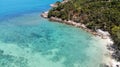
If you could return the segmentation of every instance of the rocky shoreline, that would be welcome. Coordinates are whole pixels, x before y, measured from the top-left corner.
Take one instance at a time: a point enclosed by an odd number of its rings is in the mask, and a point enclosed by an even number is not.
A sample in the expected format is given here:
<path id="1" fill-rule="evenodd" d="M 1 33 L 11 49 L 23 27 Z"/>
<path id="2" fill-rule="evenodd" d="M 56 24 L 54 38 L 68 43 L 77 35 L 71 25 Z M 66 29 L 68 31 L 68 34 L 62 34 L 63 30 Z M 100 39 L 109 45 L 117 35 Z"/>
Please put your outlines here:
<path id="1" fill-rule="evenodd" d="M 87 28 L 86 25 L 82 24 L 83 23 L 78 23 L 71 20 L 66 21 L 68 20 L 63 20 L 60 18 L 52 17 L 48 18 L 48 13 L 49 11 L 45 12 L 41 14 L 42 17 L 47 18 L 51 21 L 54 21 L 67 24 L 70 25 L 80 28 L 81 28 L 90 33 L 96 36 L 99 36 L 103 39 L 107 39 L 105 38 L 110 37 L 110 35 L 107 31 L 103 31 L 99 29 L 95 31 L 91 31 L 93 30 Z"/>
<path id="2" fill-rule="evenodd" d="M 82 24 L 83 23 L 78 23 L 71 20 L 66 21 L 68 20 L 62 20 L 61 18 L 53 17 L 48 18 L 48 15 L 49 11 L 46 12 L 43 12 L 41 15 L 41 16 L 50 20 L 50 21 L 54 21 L 66 24 L 71 25 L 76 27 L 81 28 L 87 32 L 91 33 L 92 35 L 97 36 L 103 39 L 103 41 L 104 39 L 106 43 L 105 48 L 107 51 L 107 55 L 104 62 L 103 66 L 106 67 L 120 67 L 120 62 L 119 62 L 114 59 L 113 58 L 113 54 L 116 50 L 110 46 L 113 46 L 114 43 L 110 36 L 110 35 L 107 31 L 103 31 L 100 29 L 98 29 L 95 31 L 92 30 L 87 28 L 86 25 Z M 51 7 L 54 7 L 54 5 L 53 3 Z M 65 1 L 61 2 L 64 3 L 64 2 Z"/>

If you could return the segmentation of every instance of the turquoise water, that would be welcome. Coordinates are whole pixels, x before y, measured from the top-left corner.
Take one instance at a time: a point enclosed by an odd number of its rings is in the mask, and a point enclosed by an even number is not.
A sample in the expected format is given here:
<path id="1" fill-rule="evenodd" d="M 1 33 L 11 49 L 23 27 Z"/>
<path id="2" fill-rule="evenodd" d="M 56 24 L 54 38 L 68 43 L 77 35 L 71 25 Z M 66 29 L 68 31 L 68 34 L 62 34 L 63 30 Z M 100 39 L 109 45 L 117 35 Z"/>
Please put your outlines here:
<path id="1" fill-rule="evenodd" d="M 62 24 L 55 22 L 51 22 L 46 19 L 41 18 L 40 15 L 41 12 L 46 10 L 50 8 L 48 4 L 53 3 L 57 0 L 0 0 L 0 19 L 1 17 L 0 24 L 0 67 L 100 67 L 98 66 L 102 63 L 103 55 L 103 50 L 100 42 L 97 38 L 86 32 L 81 29 L 73 27 L 68 25 Z"/>

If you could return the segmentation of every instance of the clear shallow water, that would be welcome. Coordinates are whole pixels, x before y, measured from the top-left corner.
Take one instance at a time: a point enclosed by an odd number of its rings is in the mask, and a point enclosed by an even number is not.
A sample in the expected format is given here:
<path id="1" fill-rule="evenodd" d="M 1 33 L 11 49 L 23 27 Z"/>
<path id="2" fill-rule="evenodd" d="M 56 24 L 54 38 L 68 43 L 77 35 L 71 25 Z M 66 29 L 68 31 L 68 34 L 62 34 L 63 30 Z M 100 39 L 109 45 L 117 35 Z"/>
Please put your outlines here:
<path id="1" fill-rule="evenodd" d="M 101 44 L 101 42 L 96 38 L 86 32 L 82 30 L 68 25 L 52 22 L 49 21 L 45 19 L 41 18 L 39 13 L 43 11 L 42 8 L 43 6 L 45 11 L 46 10 L 47 10 L 50 3 L 56 2 L 54 1 L 56 0 L 52 0 L 48 2 L 48 0 L 37 2 L 40 0 L 36 0 L 22 1 L 23 0 L 19 1 L 21 2 L 17 1 L 17 4 L 15 0 L 6 0 L 8 1 L 8 4 L 7 5 L 11 4 L 11 1 L 14 1 L 11 6 L 5 6 L 7 7 L 5 8 L 9 10 L 7 11 L 5 10 L 4 7 L 0 7 L 3 11 L 0 11 L 1 14 L 3 15 L 0 17 L 5 19 L 0 21 L 0 67 L 99 67 L 103 58 L 103 52 Z M 0 0 L 2 3 L 2 6 L 7 4 L 5 2 L 5 0 Z M 10 9 L 14 4 L 18 6 L 13 6 L 17 9 Z M 21 13 L 20 9 L 24 9 L 23 12 L 25 13 Z M 27 6 L 30 10 L 28 10 L 23 6 Z M 31 10 L 33 9 L 34 11 L 32 12 Z M 22 3 L 23 5 L 20 4 Z M 39 6 L 34 6 L 37 5 Z"/>

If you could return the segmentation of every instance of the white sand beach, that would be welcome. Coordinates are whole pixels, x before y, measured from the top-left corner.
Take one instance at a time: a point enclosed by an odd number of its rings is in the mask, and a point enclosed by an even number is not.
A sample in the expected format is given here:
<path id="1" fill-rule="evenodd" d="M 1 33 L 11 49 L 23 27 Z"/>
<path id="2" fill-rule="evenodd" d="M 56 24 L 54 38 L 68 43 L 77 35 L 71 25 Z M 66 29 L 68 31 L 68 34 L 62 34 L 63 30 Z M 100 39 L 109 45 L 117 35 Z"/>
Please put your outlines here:
<path id="1" fill-rule="evenodd" d="M 101 42 L 104 44 L 102 44 L 104 49 L 105 49 L 105 52 L 103 58 L 104 56 L 103 63 L 104 63 L 109 67 L 119 67 L 120 66 L 120 62 L 116 61 L 112 56 L 113 52 L 114 54 L 114 49 L 110 47 L 110 46 L 114 44 L 114 43 L 110 37 L 106 35 L 107 36 L 103 36 L 106 38 L 102 38 L 99 36 L 97 37 L 101 38 Z M 107 49 L 110 48 L 112 50 Z"/>

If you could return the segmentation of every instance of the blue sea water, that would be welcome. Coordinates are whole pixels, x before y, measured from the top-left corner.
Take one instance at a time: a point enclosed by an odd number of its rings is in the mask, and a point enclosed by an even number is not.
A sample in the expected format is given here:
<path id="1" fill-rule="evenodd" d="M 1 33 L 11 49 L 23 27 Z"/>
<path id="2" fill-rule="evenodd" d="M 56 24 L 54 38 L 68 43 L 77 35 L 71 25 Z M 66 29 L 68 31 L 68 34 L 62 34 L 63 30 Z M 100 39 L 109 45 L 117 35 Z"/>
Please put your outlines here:
<path id="1" fill-rule="evenodd" d="M 101 62 L 102 64 L 103 57 L 103 53 L 104 51 L 101 45 L 102 44 L 99 40 L 99 38 L 97 38 L 88 33 L 81 29 L 71 26 L 55 22 L 51 22 L 46 19 L 40 17 L 40 13 L 49 9 L 50 9 L 49 3 L 50 4 L 55 2 L 58 0 L 0 0 L 0 67 L 100 67 Z"/>
<path id="2" fill-rule="evenodd" d="M 51 1 L 47 0 L 0 0 L 0 20 L 2 20 L 6 18 L 14 17 L 15 15 L 15 17 L 24 13 L 38 12 L 42 12 L 49 9 L 51 7 L 49 5 L 52 3 L 56 2 L 57 0 L 49 0 Z M 60 1 L 62 0 L 59 0 Z"/>

